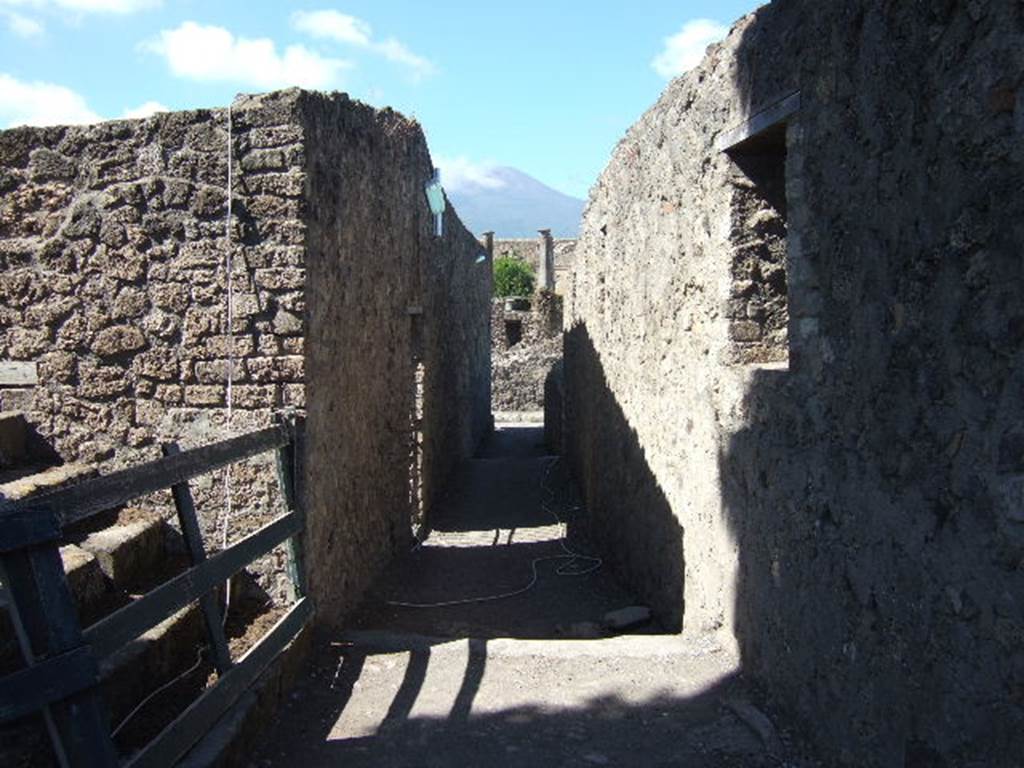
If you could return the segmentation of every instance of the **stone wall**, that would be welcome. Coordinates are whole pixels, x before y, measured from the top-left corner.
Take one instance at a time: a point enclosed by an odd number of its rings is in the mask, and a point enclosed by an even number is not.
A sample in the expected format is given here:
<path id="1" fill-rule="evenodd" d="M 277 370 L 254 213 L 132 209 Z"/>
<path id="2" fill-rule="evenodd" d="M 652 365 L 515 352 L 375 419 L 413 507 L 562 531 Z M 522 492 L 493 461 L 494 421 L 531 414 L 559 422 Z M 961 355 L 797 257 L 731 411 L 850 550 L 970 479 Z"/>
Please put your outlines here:
<path id="1" fill-rule="evenodd" d="M 35 363 L 39 381 L 33 389 L 0 391 L 3 410 L 25 410 L 31 423 L 65 461 L 94 463 L 107 470 L 158 457 L 160 442 L 177 441 L 187 448 L 268 424 L 279 407 L 303 407 L 303 233 L 298 221 L 303 191 L 301 133 L 288 111 L 254 101 L 239 103 L 234 129 L 236 183 L 229 243 L 224 226 L 227 209 L 227 112 L 205 110 L 162 115 L 143 121 L 119 121 L 84 127 L 10 130 L 0 134 L 0 305 L 4 329 L 0 337 L 0 359 Z M 250 532 L 280 509 L 271 455 L 232 468 L 235 509 L 229 532 L 232 541 Z M 221 545 L 220 518 L 224 514 L 223 471 L 192 482 L 209 547 Z M 264 564 L 262 587 L 279 596 L 285 584 L 282 562 Z M 234 256 L 233 329 L 227 325 L 226 255 Z M 233 415 L 228 424 L 227 369 L 234 358 Z M 170 492 L 143 503 L 167 506 Z"/>
<path id="2" fill-rule="evenodd" d="M 674 82 L 620 143 L 594 191 L 578 245 L 573 292 L 566 298 L 566 447 L 609 563 L 646 597 L 665 622 L 689 632 L 718 631 L 741 649 L 744 671 L 763 681 L 775 704 L 804 724 L 830 764 L 866 766 L 1014 766 L 1024 750 L 1024 527 L 1022 288 L 1024 133 L 1024 6 L 1014 2 L 897 4 L 779 0 L 743 20 L 698 68 Z M 785 194 L 781 211 L 768 185 L 723 138 L 797 91 L 800 108 L 783 123 Z M 769 337 L 779 354 L 747 355 L 742 345 Z M 784 275 L 777 274 L 781 226 L 786 227 Z"/>
<path id="3" fill-rule="evenodd" d="M 227 208 L 228 110 L 200 110 L 77 128 L 17 129 L 0 133 L 0 361 L 36 362 L 39 382 L 33 389 L 1 390 L 2 409 L 20 408 L 65 461 L 97 462 L 104 471 L 158 456 L 158 443 L 175 440 L 192 447 L 265 425 L 282 409 L 308 409 L 307 496 L 312 581 L 323 619 L 340 619 L 387 556 L 409 540 L 409 467 L 414 459 L 412 307 L 423 306 L 428 336 L 461 338 L 468 353 L 456 356 L 442 343 L 427 345 L 425 360 L 445 374 L 427 384 L 433 458 L 424 466 L 432 488 L 486 427 L 480 416 L 487 403 L 489 278 L 466 256 L 476 243 L 451 214 L 446 239 L 434 239 L 423 190 L 432 168 L 420 127 L 390 111 L 377 112 L 343 96 L 287 92 L 237 99 L 231 111 L 234 179 L 230 238 L 224 233 Z M 230 539 L 234 541 L 267 521 L 280 505 L 271 456 L 232 469 L 234 508 Z M 223 508 L 223 473 L 214 473 L 192 483 L 209 547 L 220 546 L 218 520 Z M 261 586 L 276 597 L 285 586 L 283 557 L 278 554 L 261 568 Z M 232 254 L 232 327 L 227 318 L 227 254 Z M 227 372 L 232 358 L 234 371 L 229 422 Z"/>
<path id="4" fill-rule="evenodd" d="M 489 425 L 489 298 L 492 290 L 489 264 L 475 261 L 483 249 L 450 210 L 445 216 L 444 236 L 437 239 L 423 190 L 434 171 L 420 126 L 398 114 L 310 96 L 302 102 L 302 118 L 307 127 L 309 187 L 319 191 L 309 208 L 308 258 L 309 268 L 308 437 L 309 445 L 310 571 L 314 591 L 333 617 L 341 618 L 356 604 L 373 576 L 395 554 L 412 545 L 412 522 L 422 522 L 454 463 L 472 454 Z"/>
<path id="5" fill-rule="evenodd" d="M 556 294 L 540 291 L 528 299 L 494 299 L 492 305 L 491 330 L 492 362 L 492 390 L 491 405 L 494 412 L 526 412 L 543 410 L 545 399 L 545 381 L 552 368 L 562 357 L 562 298 Z"/>

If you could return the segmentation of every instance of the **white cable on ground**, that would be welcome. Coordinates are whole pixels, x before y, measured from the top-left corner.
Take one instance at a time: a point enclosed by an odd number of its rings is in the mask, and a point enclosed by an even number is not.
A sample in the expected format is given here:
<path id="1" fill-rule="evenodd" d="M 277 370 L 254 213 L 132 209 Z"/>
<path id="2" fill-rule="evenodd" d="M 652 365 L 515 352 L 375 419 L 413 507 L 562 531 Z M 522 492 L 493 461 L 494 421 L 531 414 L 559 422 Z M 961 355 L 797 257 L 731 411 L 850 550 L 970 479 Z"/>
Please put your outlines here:
<path id="1" fill-rule="evenodd" d="M 227 416 L 227 432 L 231 434 L 233 425 L 233 389 L 235 360 L 233 323 L 234 317 L 232 228 L 233 200 L 233 162 L 232 153 L 233 133 L 232 108 L 230 103 L 227 109 L 227 175 L 225 233 L 225 249 L 227 336 L 228 347 L 226 400 Z M 231 475 L 231 464 L 225 467 L 224 481 L 225 509 L 221 518 L 220 533 L 222 551 L 227 549 L 230 524 L 233 511 L 233 501 Z M 231 602 L 231 577 L 225 583 L 225 600 L 222 620 L 222 624 L 226 626 Z"/>
<path id="2" fill-rule="evenodd" d="M 536 584 L 539 578 L 537 567 L 538 563 L 555 560 L 568 560 L 569 562 L 555 570 L 557 576 L 582 576 L 590 574 L 602 567 L 603 562 L 602 558 L 577 553 L 567 545 L 567 530 L 564 522 L 548 502 L 554 500 L 554 494 L 547 482 L 552 470 L 560 458 L 554 457 L 546 470 L 541 483 L 541 490 L 549 496 L 549 500 L 542 500 L 541 507 L 555 519 L 560 528 L 559 543 L 565 554 L 535 558 L 530 562 L 531 578 L 526 586 L 507 592 L 485 596 L 428 603 L 418 603 L 399 601 L 385 601 L 388 606 L 421 609 L 440 608 L 501 600 L 523 594 L 531 590 Z M 581 570 L 574 570 L 573 565 L 581 561 L 589 562 L 591 564 Z"/>

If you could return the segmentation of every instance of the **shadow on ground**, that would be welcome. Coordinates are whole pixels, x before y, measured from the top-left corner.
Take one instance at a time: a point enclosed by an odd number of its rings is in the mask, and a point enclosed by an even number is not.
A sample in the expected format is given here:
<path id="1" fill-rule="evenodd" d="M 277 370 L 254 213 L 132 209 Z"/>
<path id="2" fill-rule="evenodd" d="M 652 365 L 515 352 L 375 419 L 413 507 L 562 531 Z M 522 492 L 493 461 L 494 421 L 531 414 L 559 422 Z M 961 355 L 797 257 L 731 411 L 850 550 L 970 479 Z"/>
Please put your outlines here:
<path id="1" fill-rule="evenodd" d="M 565 552 L 594 553 L 587 520 L 566 466 L 544 452 L 542 427 L 503 425 L 474 459 L 462 464 L 431 521 L 433 530 L 424 543 L 394 563 L 376 584 L 358 614 L 339 631 L 321 630 L 309 676 L 277 714 L 278 724 L 257 748 L 253 762 L 260 765 L 353 766 L 576 766 L 613 765 L 759 768 L 781 764 L 776 755 L 788 753 L 767 721 L 750 703 L 755 697 L 737 673 L 738 660 L 711 636 L 688 638 L 668 634 L 655 622 L 616 635 L 600 625 L 606 612 L 634 604 L 637 599 L 618 582 L 609 567 L 593 569 L 596 559 L 574 559 Z M 514 593 L 502 599 L 468 602 L 463 600 Z M 569 528 L 564 543 L 559 519 Z M 432 605 L 421 609 L 393 603 Z"/>
<path id="2" fill-rule="evenodd" d="M 763 768 L 783 764 L 769 753 L 757 728 L 728 706 L 732 701 L 743 707 L 746 686 L 730 670 L 732 661 L 711 647 L 679 649 L 677 653 L 629 655 L 614 647 L 583 655 L 561 643 L 539 642 L 536 648 L 489 647 L 509 641 L 474 640 L 405 649 L 374 647 L 370 637 L 334 646 L 324 643 L 308 685 L 283 709 L 274 741 L 266 743 L 254 762 L 258 765 L 351 766 L 600 766 L 689 766 L 693 768 Z"/>

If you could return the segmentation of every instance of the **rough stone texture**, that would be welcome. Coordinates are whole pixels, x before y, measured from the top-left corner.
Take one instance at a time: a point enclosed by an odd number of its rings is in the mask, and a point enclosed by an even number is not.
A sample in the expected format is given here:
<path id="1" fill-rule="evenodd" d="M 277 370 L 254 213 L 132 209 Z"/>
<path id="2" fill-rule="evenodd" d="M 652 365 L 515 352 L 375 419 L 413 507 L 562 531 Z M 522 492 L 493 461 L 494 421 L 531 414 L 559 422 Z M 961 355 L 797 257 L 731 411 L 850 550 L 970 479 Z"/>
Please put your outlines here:
<path id="1" fill-rule="evenodd" d="M 545 382 L 552 368 L 562 357 L 562 298 L 556 294 L 539 292 L 528 300 L 494 299 L 492 305 L 491 329 L 492 359 L 492 409 L 496 412 L 518 412 L 543 410 L 545 400 Z"/>
<path id="2" fill-rule="evenodd" d="M 22 409 L 63 460 L 99 464 L 103 471 L 157 457 L 159 443 L 174 440 L 188 448 L 267 424 L 275 408 L 285 404 L 284 387 L 303 382 L 301 366 L 289 366 L 280 346 L 285 338 L 271 324 L 280 304 L 302 300 L 291 285 L 257 284 L 253 275 L 301 268 L 302 236 L 299 192 L 270 189 L 269 176 L 240 172 L 237 166 L 270 144 L 297 161 L 302 157 L 301 133 L 282 138 L 270 129 L 295 123 L 285 98 L 245 99 L 235 106 L 233 151 L 236 168 L 230 246 L 225 237 L 228 138 L 226 110 L 203 110 L 73 128 L 15 129 L 0 134 L 0 305 L 7 321 L 0 335 L 0 359 L 36 359 L 40 380 Z M 269 456 L 232 468 L 235 514 L 231 540 L 248 533 L 281 508 Z M 209 549 L 219 548 L 218 518 L 224 509 L 222 471 L 192 483 Z M 227 424 L 227 358 L 236 357 L 236 382 L 266 392 L 256 407 L 236 396 L 232 425 Z M 230 247 L 234 256 L 234 328 L 227 329 L 225 255 Z M 268 560 L 260 586 L 276 596 L 284 584 L 284 573 Z M 151 500 L 169 510 L 169 492 Z M 285 178 L 301 176 L 300 166 L 279 174 Z M 272 349 L 258 343 L 273 336 Z"/>
<path id="3" fill-rule="evenodd" d="M 238 98 L 232 106 L 234 178 L 229 242 L 225 232 L 227 208 L 228 110 L 199 110 L 75 128 L 15 129 L 0 134 L 0 359 L 38 362 L 38 386 L 0 391 L 0 411 L 18 407 L 64 461 L 95 463 L 104 471 L 158 457 L 161 442 L 179 441 L 186 449 L 267 425 L 281 409 L 309 410 L 310 435 L 305 463 L 310 531 L 309 563 L 323 618 L 336 621 L 386 556 L 408 539 L 410 463 L 414 445 L 411 305 L 424 307 L 422 485 L 432 493 L 453 462 L 466 455 L 488 426 L 490 275 L 474 263 L 480 247 L 450 213 L 444 240 L 434 239 L 423 188 L 432 167 L 420 127 L 390 111 L 377 112 L 342 95 L 292 91 Z M 229 541 L 240 539 L 283 510 L 272 454 L 232 467 L 233 509 Z M 223 470 L 191 482 L 208 548 L 219 548 L 224 499 Z M 274 598 L 287 595 L 286 557 L 281 549 L 260 563 L 258 586 Z M 228 327 L 226 255 L 232 254 L 233 319 Z M 169 512 L 169 492 L 146 501 Z M 228 372 L 232 374 L 230 422 Z"/>
<path id="4" fill-rule="evenodd" d="M 472 454 L 489 425 L 489 355 L 488 314 L 491 280 L 489 265 L 475 262 L 482 248 L 451 211 L 445 215 L 444 238 L 433 237 L 433 222 L 423 190 L 434 170 L 420 126 L 391 111 L 378 112 L 340 100 L 328 101 L 310 97 L 301 106 L 311 148 L 309 183 L 323 192 L 310 208 L 307 257 L 309 341 L 307 346 L 309 573 L 323 618 L 336 623 L 354 606 L 374 575 L 393 555 L 411 545 L 411 522 L 417 511 L 412 478 L 428 512 L 439 486 L 456 461 Z M 417 364 L 422 365 L 421 394 L 417 399 Z"/>
<path id="5" fill-rule="evenodd" d="M 1024 752 L 1024 530 L 1022 524 L 1024 383 L 1021 244 L 1024 240 L 1024 89 L 1024 5 L 1017 2 L 842 4 L 779 0 L 743 20 L 698 68 L 676 81 L 623 139 L 596 187 L 585 218 L 566 315 L 566 448 L 611 565 L 627 578 L 661 618 L 689 631 L 719 627 L 739 643 L 745 671 L 766 682 L 778 704 L 806 724 L 831 762 L 861 766 L 1016 766 Z M 803 102 L 786 135 L 787 363 L 747 365 L 740 346 L 765 326 L 737 327 L 737 205 L 752 181 L 736 158 L 716 150 L 716 138 L 798 89 Z"/>

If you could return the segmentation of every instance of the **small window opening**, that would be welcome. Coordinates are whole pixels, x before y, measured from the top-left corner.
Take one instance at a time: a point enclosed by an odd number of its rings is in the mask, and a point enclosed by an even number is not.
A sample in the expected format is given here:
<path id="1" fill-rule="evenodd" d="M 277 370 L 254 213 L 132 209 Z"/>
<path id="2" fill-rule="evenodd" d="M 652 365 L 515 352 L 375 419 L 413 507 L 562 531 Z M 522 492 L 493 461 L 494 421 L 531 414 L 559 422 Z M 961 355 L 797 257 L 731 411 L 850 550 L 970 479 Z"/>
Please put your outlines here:
<path id="1" fill-rule="evenodd" d="M 506 349 L 510 349 L 519 343 L 522 339 L 523 334 L 522 325 L 522 321 L 517 319 L 505 320 L 505 335 Z"/>
<path id="2" fill-rule="evenodd" d="M 738 170 L 734 177 L 730 237 L 732 244 L 732 285 L 728 308 L 729 328 L 733 362 L 743 364 L 787 363 L 789 358 L 789 312 L 787 266 L 787 210 L 786 187 L 787 131 L 786 123 L 778 123 L 726 149 Z"/>

